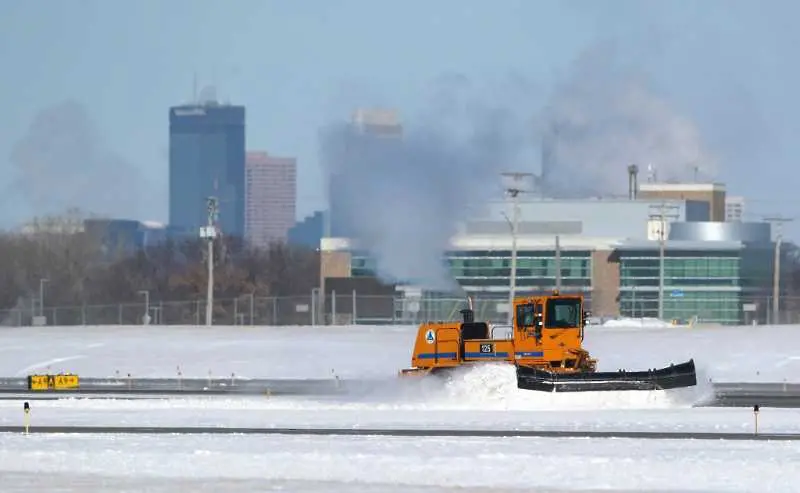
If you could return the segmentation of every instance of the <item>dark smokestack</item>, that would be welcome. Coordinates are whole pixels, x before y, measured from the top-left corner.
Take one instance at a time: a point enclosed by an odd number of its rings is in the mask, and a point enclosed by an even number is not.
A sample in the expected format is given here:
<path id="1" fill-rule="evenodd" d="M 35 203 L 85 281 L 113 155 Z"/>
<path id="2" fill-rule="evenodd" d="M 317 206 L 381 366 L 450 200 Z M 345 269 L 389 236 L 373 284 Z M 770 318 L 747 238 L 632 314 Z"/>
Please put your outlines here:
<path id="1" fill-rule="evenodd" d="M 634 164 L 628 166 L 629 184 L 629 199 L 634 201 L 637 197 L 638 187 L 638 166 Z"/>

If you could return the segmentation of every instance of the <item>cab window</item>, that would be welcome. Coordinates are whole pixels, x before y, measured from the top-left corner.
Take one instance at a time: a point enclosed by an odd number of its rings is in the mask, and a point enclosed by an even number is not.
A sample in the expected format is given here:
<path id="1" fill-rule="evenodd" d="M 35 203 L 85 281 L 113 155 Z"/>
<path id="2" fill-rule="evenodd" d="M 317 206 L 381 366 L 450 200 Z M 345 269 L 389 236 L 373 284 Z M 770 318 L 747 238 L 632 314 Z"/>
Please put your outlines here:
<path id="1" fill-rule="evenodd" d="M 581 301 L 578 299 L 551 299 L 547 301 L 545 326 L 551 328 L 561 328 L 580 327 L 582 318 L 581 311 Z"/>
<path id="2" fill-rule="evenodd" d="M 516 324 L 518 328 L 529 327 L 533 327 L 535 319 L 534 314 L 534 304 L 523 304 L 516 307 Z"/>

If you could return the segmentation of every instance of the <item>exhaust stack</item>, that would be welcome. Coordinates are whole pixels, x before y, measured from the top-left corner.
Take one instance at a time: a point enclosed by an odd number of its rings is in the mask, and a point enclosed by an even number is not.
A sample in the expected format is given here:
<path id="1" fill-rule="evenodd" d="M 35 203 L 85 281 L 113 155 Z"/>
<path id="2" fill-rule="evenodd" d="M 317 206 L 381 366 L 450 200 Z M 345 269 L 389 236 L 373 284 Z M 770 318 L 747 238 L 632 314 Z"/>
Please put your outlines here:
<path id="1" fill-rule="evenodd" d="M 628 166 L 628 173 L 629 183 L 628 187 L 629 191 L 629 200 L 636 200 L 638 191 L 638 166 L 634 164 Z"/>
<path id="2" fill-rule="evenodd" d="M 462 315 L 463 323 L 474 323 L 474 314 L 473 305 L 471 297 L 467 297 L 468 304 L 468 308 L 463 309 L 459 311 Z"/>

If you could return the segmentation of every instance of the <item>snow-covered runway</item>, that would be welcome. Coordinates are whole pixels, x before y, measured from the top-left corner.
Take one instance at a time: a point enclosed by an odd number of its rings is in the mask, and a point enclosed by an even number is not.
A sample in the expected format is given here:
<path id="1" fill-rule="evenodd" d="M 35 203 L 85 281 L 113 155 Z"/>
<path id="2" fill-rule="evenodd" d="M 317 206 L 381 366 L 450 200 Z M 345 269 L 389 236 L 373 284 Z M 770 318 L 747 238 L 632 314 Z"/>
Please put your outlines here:
<path id="1" fill-rule="evenodd" d="M 175 377 L 180 373 L 183 377 L 298 378 L 329 378 L 334 374 L 346 379 L 390 377 L 409 365 L 416 326 L 229 327 L 157 326 L 93 326 L 87 327 L 0 328 L 0 376 L 21 377 L 33 372 L 71 371 L 86 377 Z M 719 382 L 800 382 L 800 326 L 743 326 L 745 327 L 671 328 L 592 327 L 586 330 L 585 346 L 599 361 L 598 370 L 637 369 L 658 367 L 694 358 L 701 376 Z"/>
<path id="2" fill-rule="evenodd" d="M 649 441 L 616 439 L 521 439 L 361 438 L 213 436 L 19 436 L 5 436 L 0 451 L 0 476 L 4 481 L 3 493 L 38 491 L 305 491 L 390 492 L 425 491 L 424 486 L 440 491 L 459 491 L 459 487 L 479 488 L 483 491 L 653 491 L 796 491 L 800 450 L 795 444 L 779 442 Z"/>
<path id="3" fill-rule="evenodd" d="M 590 328 L 585 345 L 600 362 L 600 369 L 649 368 L 694 358 L 700 372 L 700 386 L 667 392 L 548 394 L 517 390 L 511 366 L 490 365 L 459 372 L 450 380 L 408 386 L 397 384 L 396 371 L 408 365 L 415 327 L 89 327 L 0 329 L 0 376 L 23 376 L 30 372 L 74 372 L 86 377 L 168 377 L 307 378 L 383 379 L 387 384 L 349 395 L 290 397 L 185 397 L 139 400 L 68 399 L 31 402 L 31 426 L 156 426 L 507 429 L 609 431 L 754 432 L 754 415 L 749 408 L 693 408 L 694 404 L 708 398 L 709 382 L 800 382 L 800 327 L 676 328 Z M 800 447 L 793 442 L 653 441 L 618 439 L 245 436 L 1 434 L 0 439 L 0 475 L 4 491 L 274 491 L 454 491 L 460 486 L 489 491 L 796 491 Z M 800 410 L 762 408 L 758 428 L 761 433 L 800 433 Z M 22 422 L 22 401 L 4 400 L 0 402 L 0 426 L 19 426 Z"/>

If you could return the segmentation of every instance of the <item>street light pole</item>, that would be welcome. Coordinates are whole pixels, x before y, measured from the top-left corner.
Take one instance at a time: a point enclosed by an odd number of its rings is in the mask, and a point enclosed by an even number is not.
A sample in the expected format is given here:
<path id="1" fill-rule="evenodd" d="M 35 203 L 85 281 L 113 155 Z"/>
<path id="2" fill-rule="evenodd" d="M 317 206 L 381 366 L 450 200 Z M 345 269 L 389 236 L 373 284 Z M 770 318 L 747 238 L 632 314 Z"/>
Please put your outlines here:
<path id="1" fill-rule="evenodd" d="M 512 196 L 513 200 L 512 231 L 511 259 L 509 299 L 508 322 L 510 326 L 513 322 L 513 309 L 512 309 L 515 296 L 516 286 L 517 248 L 518 224 L 519 209 L 517 199 L 518 191 L 514 190 Z"/>
<path id="2" fill-rule="evenodd" d="M 207 327 L 212 325 L 213 305 L 214 264 L 214 241 L 217 235 L 215 224 L 218 214 L 218 199 L 212 196 L 207 198 L 207 208 L 208 218 L 207 225 L 200 230 L 200 237 L 207 239 L 207 269 L 208 273 L 206 303 L 206 314 L 205 318 Z"/>
<path id="3" fill-rule="evenodd" d="M 659 245 L 659 282 L 658 305 L 658 319 L 663 321 L 664 315 L 664 289 L 665 281 L 664 283 L 665 247 L 665 218 L 664 203 L 662 203 L 660 209 Z"/>
<path id="4" fill-rule="evenodd" d="M 664 301 L 665 279 L 665 252 L 667 237 L 666 231 L 667 225 L 667 209 L 673 209 L 669 216 L 674 220 L 679 218 L 680 213 L 676 211 L 680 207 L 674 204 L 669 205 L 663 200 L 658 207 L 659 212 L 655 217 L 659 222 L 658 232 L 659 252 L 659 268 L 658 299 L 658 319 L 663 321 L 664 315 Z M 648 217 L 652 220 L 654 215 L 651 212 Z M 644 308 L 642 308 L 642 316 L 644 316 Z"/>
<path id="5" fill-rule="evenodd" d="M 780 271 L 781 265 L 780 260 L 780 256 L 783 232 L 783 223 L 792 221 L 791 219 L 779 216 L 775 217 L 769 217 L 765 218 L 766 222 L 777 223 L 773 266 L 773 281 L 772 310 L 771 323 L 775 324 L 779 323 L 780 298 Z"/>
<path id="6" fill-rule="evenodd" d="M 510 276 L 510 280 L 508 302 L 508 311 L 507 320 L 509 325 L 513 325 L 513 319 L 514 313 L 513 306 L 516 289 L 517 253 L 519 212 L 518 196 L 525 189 L 515 185 L 510 185 L 506 187 L 506 192 L 512 199 L 511 243 Z M 511 178 L 515 183 L 533 174 L 530 173 L 513 172 L 502 173 L 503 177 Z"/>

